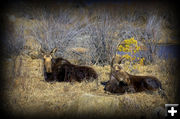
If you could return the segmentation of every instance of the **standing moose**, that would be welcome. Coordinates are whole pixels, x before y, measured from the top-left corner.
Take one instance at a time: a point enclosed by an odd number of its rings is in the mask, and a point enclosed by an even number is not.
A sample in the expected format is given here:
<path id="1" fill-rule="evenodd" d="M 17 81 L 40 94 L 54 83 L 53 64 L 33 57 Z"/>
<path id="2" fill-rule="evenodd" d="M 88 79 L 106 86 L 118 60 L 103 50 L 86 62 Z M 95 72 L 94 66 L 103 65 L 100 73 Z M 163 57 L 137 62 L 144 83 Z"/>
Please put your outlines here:
<path id="1" fill-rule="evenodd" d="M 41 49 L 42 54 L 43 52 L 44 60 L 44 76 L 46 81 L 70 81 L 70 82 L 74 80 L 80 82 L 83 80 L 97 79 L 98 77 L 97 73 L 96 72 L 93 68 L 86 66 L 81 66 L 72 64 L 67 60 L 60 57 L 56 58 L 55 59 L 54 54 L 57 50 L 57 48 L 54 48 L 50 53 L 46 53 Z"/>

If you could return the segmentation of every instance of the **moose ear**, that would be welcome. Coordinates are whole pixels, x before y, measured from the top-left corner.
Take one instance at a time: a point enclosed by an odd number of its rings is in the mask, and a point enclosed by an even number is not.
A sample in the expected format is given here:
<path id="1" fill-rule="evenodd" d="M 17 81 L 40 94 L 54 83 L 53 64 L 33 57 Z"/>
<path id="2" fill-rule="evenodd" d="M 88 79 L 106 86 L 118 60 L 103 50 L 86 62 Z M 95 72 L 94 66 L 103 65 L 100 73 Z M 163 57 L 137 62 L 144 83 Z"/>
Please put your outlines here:
<path id="1" fill-rule="evenodd" d="M 54 48 L 50 53 L 52 54 L 56 52 L 57 50 L 57 48 Z"/>
<path id="2" fill-rule="evenodd" d="M 115 70 L 122 70 L 123 68 L 118 64 L 117 64 L 113 67 L 115 67 Z"/>
<path id="3" fill-rule="evenodd" d="M 40 48 L 40 52 L 43 53 L 45 53 L 45 50 L 42 48 Z"/>
<path id="4" fill-rule="evenodd" d="M 123 60 L 125 60 L 125 57 L 121 58 L 118 62 L 118 64 L 122 64 Z"/>
<path id="5" fill-rule="evenodd" d="M 44 57 L 46 53 L 45 49 L 41 48 L 40 47 L 38 54 L 38 58 L 40 58 L 40 59 Z"/>
<path id="6" fill-rule="evenodd" d="M 46 57 L 46 55 L 44 55 L 44 60 Z"/>

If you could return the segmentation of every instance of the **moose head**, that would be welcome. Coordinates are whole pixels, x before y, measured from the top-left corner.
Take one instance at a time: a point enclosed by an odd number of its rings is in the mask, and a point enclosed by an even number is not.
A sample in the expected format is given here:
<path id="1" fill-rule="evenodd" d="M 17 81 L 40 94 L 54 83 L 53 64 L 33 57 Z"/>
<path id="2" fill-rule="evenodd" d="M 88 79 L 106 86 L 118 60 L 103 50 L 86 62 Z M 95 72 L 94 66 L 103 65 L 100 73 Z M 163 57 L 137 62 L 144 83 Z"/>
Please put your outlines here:
<path id="1" fill-rule="evenodd" d="M 119 42 L 116 47 L 115 53 L 113 57 L 112 56 L 112 60 L 110 64 L 111 69 L 110 67 L 111 70 L 110 75 L 110 80 L 116 78 L 114 79 L 118 79 L 117 80 L 122 82 L 122 81 L 127 83 L 128 85 L 130 83 L 128 79 L 129 79 L 129 76 L 127 72 L 123 70 L 122 65 L 121 67 L 122 62 L 126 59 L 120 55 L 119 56 L 119 57 L 116 56 L 118 51 L 118 48 L 121 43 L 122 42 Z"/>
<path id="2" fill-rule="evenodd" d="M 122 62 L 125 58 L 124 57 L 120 57 L 117 61 L 116 59 L 116 63 L 114 62 L 115 60 L 116 55 L 112 58 L 111 65 L 110 80 L 112 78 L 113 80 L 112 76 L 119 81 L 121 81 L 122 83 L 122 81 L 127 84 L 131 83 L 130 82 L 129 78 L 129 74 L 122 68 L 121 64 Z"/>
<path id="3" fill-rule="evenodd" d="M 41 50 L 42 56 L 43 54 L 44 63 L 45 71 L 48 73 L 52 73 L 52 66 L 53 62 L 52 64 L 53 60 L 52 62 L 53 58 L 55 58 L 54 54 L 57 50 L 57 48 L 54 48 L 50 53 L 46 52 L 42 49 Z"/>

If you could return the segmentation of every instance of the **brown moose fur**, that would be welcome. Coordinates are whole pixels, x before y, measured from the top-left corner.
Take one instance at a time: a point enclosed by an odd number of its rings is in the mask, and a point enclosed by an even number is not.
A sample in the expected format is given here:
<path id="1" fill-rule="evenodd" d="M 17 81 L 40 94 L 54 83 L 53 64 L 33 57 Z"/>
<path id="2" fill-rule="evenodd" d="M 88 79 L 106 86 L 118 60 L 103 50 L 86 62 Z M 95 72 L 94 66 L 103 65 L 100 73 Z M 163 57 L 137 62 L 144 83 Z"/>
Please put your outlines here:
<path id="1" fill-rule="evenodd" d="M 85 79 L 88 80 L 93 79 L 97 79 L 98 77 L 98 76 L 95 70 L 90 67 L 86 66 L 82 66 L 71 64 L 68 60 L 61 58 L 57 58 L 55 59 L 51 59 L 53 60 L 52 63 L 52 71 L 51 73 L 47 73 L 45 70 L 45 80 L 48 81 L 72 81 L 74 80 L 80 82 Z"/>
<path id="2" fill-rule="evenodd" d="M 161 83 L 156 77 L 152 76 L 140 76 L 132 75 L 123 70 L 121 66 L 118 64 L 117 64 L 113 66 L 113 59 L 111 65 L 110 80 L 106 82 L 105 87 L 104 89 L 112 93 L 118 93 L 131 92 L 135 92 L 150 91 L 159 90 L 161 94 L 162 92 L 164 96 L 165 95 L 162 91 L 162 87 Z"/>
<path id="3" fill-rule="evenodd" d="M 106 86 L 105 87 L 104 90 L 112 93 L 117 93 L 122 94 L 129 91 L 130 88 L 129 88 L 127 84 L 121 81 L 119 81 L 112 75 L 111 74 L 111 79 L 106 82 L 101 83 Z"/>
<path id="4" fill-rule="evenodd" d="M 116 76 L 117 74 L 120 78 L 121 76 L 121 79 L 118 78 L 118 80 L 122 81 L 128 84 L 128 86 L 132 86 L 135 90 L 137 92 L 145 91 L 147 90 L 151 90 L 153 91 L 158 89 L 162 89 L 161 83 L 156 77 L 152 76 L 140 76 L 132 75 L 122 70 L 123 69 L 119 66 L 118 65 L 119 69 L 118 71 L 120 72 L 116 72 Z"/>

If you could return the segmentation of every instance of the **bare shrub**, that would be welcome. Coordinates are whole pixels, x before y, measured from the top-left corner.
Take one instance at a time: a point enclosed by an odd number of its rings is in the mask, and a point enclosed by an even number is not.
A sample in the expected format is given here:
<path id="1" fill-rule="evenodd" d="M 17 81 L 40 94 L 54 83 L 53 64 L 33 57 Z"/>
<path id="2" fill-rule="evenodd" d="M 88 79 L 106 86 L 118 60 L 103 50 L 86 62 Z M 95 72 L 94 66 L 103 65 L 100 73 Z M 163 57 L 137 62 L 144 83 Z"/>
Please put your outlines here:
<path id="1" fill-rule="evenodd" d="M 87 64 L 106 65 L 110 63 L 115 52 L 115 47 L 119 42 L 129 38 L 133 37 L 139 41 L 137 42 L 146 48 L 146 52 L 139 52 L 140 57 L 145 57 L 145 62 L 150 63 L 155 62 L 157 58 L 158 43 L 161 37 L 161 33 L 162 17 L 160 17 L 160 11 L 143 7 L 140 10 L 136 8 L 140 6 L 135 6 L 131 8 L 127 6 L 123 7 L 106 7 L 98 8 L 97 6 L 93 7 L 80 7 L 76 8 L 71 6 L 72 5 L 66 6 L 60 5 L 59 4 L 60 8 L 53 7 L 47 8 L 46 6 L 42 6 L 39 10 L 34 7 L 26 9 L 31 16 L 32 19 L 31 26 L 22 26 L 31 32 L 25 37 L 32 37 L 40 43 L 41 47 L 47 51 L 51 50 L 55 47 L 59 48 L 55 56 L 60 56 L 64 58 L 70 59 L 74 59 L 78 60 L 79 64 Z M 86 49 L 87 52 L 83 52 L 73 51 L 70 49 L 76 49 L 79 48 Z M 124 10 L 126 7 L 129 9 Z M 145 9 L 148 12 L 144 12 Z M 31 12 L 28 11 L 31 10 Z"/>
<path id="2" fill-rule="evenodd" d="M 158 45 L 161 35 L 160 29 L 161 27 L 161 18 L 158 18 L 156 15 L 155 17 L 156 13 L 155 15 L 150 15 L 148 19 L 148 21 L 146 25 L 145 31 L 143 37 L 144 41 L 143 39 L 143 42 L 147 49 L 146 53 L 143 54 L 146 59 L 146 61 L 148 60 L 150 62 L 155 62 L 156 59 L 155 59 L 157 56 Z"/>
<path id="3" fill-rule="evenodd" d="M 6 58 L 10 57 L 9 58 L 14 56 L 14 57 L 20 54 L 23 49 L 23 47 L 25 43 L 24 36 L 24 34 L 23 29 L 24 31 L 23 25 L 20 26 L 15 28 L 11 26 L 9 26 L 9 28 L 5 30 L 5 36 L 6 36 L 4 40 L 2 41 L 3 45 L 3 50 L 2 50 L 4 55 L 2 55 L 6 57 Z"/>
<path id="4" fill-rule="evenodd" d="M 88 30 L 87 28 L 86 33 L 87 34 L 90 36 L 88 41 L 90 52 L 89 50 L 89 55 L 91 58 L 91 63 L 99 65 L 105 65 L 109 64 L 116 48 L 116 47 L 118 40 L 120 40 L 117 36 L 117 27 L 116 22 L 113 18 L 112 14 L 108 13 L 107 9 L 103 9 L 101 10 L 97 10 L 93 20 L 95 20 L 91 23 L 87 23 L 89 24 Z"/>
<path id="5" fill-rule="evenodd" d="M 15 69 L 16 61 L 17 57 L 22 53 L 24 46 L 25 42 L 24 35 L 24 29 L 23 25 L 16 26 L 16 28 L 13 27 L 12 24 L 9 24 L 9 28 L 8 28 L 4 31 L 5 33 L 5 38 L 6 39 L 2 40 L 2 45 L 3 43 L 2 48 L 4 50 L 2 50 L 4 61 L 8 61 L 8 65 L 3 64 L 5 68 L 6 69 L 10 69 L 9 74 L 5 75 L 10 77 L 12 78 L 15 78 L 15 75 L 16 73 L 14 69 Z M 4 72 L 5 74 L 8 72 Z M 12 68 L 7 68 L 10 67 Z"/>
<path id="6" fill-rule="evenodd" d="M 83 34 L 85 28 L 81 26 L 85 23 L 83 21 L 81 22 L 77 22 L 81 20 L 82 19 L 78 16 L 75 16 L 71 17 L 72 14 L 73 16 L 73 10 L 69 9 L 60 9 L 57 14 L 57 16 L 55 16 L 52 14 L 46 12 L 46 10 L 45 10 L 41 13 L 41 21 L 39 21 L 33 22 L 32 26 L 33 27 L 29 28 L 31 32 L 30 36 L 31 35 L 32 36 L 41 44 L 42 48 L 46 50 L 46 51 L 50 51 L 55 47 L 59 48 L 58 49 L 57 55 L 62 57 L 66 58 L 70 55 L 69 52 L 66 51 L 71 48 L 76 47 L 76 44 L 73 43 Z"/>
<path id="7" fill-rule="evenodd" d="M 58 49 L 57 55 L 65 58 L 69 58 L 70 56 L 75 58 L 77 56 L 78 60 L 82 60 L 85 64 L 96 64 L 101 65 L 107 64 L 111 61 L 111 57 L 113 54 L 114 46 L 116 45 L 117 39 L 114 35 L 116 32 L 116 25 L 108 14 L 106 14 L 106 10 L 102 15 L 103 10 L 102 12 L 100 9 L 96 16 L 92 16 L 95 17 L 95 18 L 93 22 L 91 21 L 91 17 L 88 17 L 85 12 L 81 11 L 84 9 L 80 9 L 74 11 L 71 9 L 60 9 L 56 15 L 56 16 L 47 12 L 45 11 L 47 10 L 42 11 L 39 13 L 41 17 L 41 21 L 34 21 L 31 27 L 26 29 L 28 29 L 32 32 L 30 35 L 34 37 L 41 45 L 44 50 L 49 51 L 55 47 L 59 48 Z M 80 48 L 78 47 L 88 49 L 88 52 L 82 54 L 78 52 L 75 53 L 69 52 L 69 49 L 76 48 Z M 72 14 L 76 13 L 76 16 Z M 115 39 L 114 41 L 112 40 Z"/>

